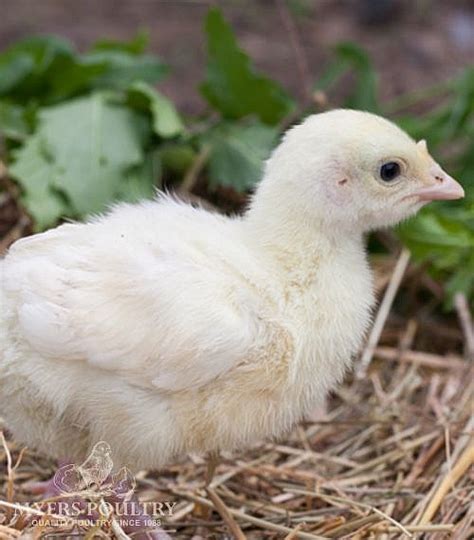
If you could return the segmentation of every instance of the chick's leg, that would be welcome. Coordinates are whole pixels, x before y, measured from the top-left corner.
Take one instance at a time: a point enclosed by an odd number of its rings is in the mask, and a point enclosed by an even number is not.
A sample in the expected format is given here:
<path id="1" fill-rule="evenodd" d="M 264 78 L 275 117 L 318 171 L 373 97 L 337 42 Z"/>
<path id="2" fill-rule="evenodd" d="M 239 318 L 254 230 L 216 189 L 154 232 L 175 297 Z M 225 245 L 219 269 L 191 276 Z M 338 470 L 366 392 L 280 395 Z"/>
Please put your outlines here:
<path id="1" fill-rule="evenodd" d="M 214 476 L 216 468 L 219 463 L 220 459 L 220 455 L 218 451 L 212 451 L 208 453 L 207 460 L 207 468 L 205 476 L 205 487 L 209 486 Z"/>

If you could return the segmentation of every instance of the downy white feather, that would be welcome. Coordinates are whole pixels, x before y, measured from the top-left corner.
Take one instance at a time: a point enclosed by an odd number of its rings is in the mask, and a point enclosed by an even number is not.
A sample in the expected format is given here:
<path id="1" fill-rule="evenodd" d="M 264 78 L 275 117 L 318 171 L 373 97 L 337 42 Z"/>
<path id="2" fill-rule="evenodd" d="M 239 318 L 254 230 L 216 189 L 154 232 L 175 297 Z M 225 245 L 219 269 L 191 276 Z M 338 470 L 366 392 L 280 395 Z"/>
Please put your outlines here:
<path id="1" fill-rule="evenodd" d="M 369 114 L 352 111 L 335 111 L 308 118 L 302 125 L 290 130 L 267 164 L 264 177 L 244 217 L 223 217 L 166 196 L 136 205 L 120 204 L 107 214 L 83 224 L 69 224 L 16 242 L 0 265 L 0 409 L 17 438 L 57 457 L 81 460 L 97 441 L 105 440 L 113 447 L 115 465 L 156 468 L 185 452 L 242 448 L 266 437 L 279 437 L 319 403 L 341 379 L 361 344 L 370 319 L 373 300 L 371 275 L 363 245 L 363 233 L 373 228 L 392 224 L 415 212 L 422 205 L 411 193 L 432 181 L 427 171 L 434 163 L 425 149 L 389 122 Z M 387 188 L 376 177 L 381 162 L 393 158 L 407 164 L 404 171 L 406 182 Z"/>

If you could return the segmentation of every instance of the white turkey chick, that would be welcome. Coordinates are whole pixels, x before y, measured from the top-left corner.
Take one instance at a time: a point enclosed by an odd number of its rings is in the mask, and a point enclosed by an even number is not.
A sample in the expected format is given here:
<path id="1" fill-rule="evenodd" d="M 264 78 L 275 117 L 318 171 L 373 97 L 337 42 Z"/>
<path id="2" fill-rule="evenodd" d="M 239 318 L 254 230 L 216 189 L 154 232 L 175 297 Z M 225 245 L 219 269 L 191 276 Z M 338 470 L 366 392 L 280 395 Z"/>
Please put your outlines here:
<path id="1" fill-rule="evenodd" d="M 134 205 L 122 204 L 84 224 L 69 224 L 16 242 L 1 263 L 0 366 L 0 411 L 16 438 L 55 457 L 82 460 L 98 441 L 107 441 L 112 448 L 115 467 L 158 468 L 184 453 L 242 449 L 262 439 L 279 437 L 324 400 L 326 395 L 343 377 L 368 328 L 373 297 L 372 281 L 364 247 L 364 234 L 371 230 L 392 225 L 415 213 L 427 200 L 462 198 L 464 190 L 432 160 L 423 141 L 418 144 L 391 122 L 366 112 L 337 110 L 308 117 L 303 123 L 289 130 L 266 164 L 263 178 L 244 217 L 229 218 L 193 207 L 168 196 Z"/>

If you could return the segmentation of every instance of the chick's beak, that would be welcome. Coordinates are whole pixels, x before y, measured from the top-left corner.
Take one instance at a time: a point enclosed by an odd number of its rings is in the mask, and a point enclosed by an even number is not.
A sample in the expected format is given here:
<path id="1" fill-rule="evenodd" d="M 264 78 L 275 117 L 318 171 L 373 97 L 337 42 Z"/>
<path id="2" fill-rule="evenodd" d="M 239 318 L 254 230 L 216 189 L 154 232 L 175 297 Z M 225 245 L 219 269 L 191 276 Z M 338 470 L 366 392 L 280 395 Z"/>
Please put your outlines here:
<path id="1" fill-rule="evenodd" d="M 420 201 L 451 200 L 463 198 L 465 194 L 461 185 L 453 178 L 446 173 L 440 168 L 436 166 L 436 169 L 431 171 L 430 177 L 431 179 L 430 184 L 426 185 L 422 188 L 418 189 L 414 194 L 418 197 Z"/>

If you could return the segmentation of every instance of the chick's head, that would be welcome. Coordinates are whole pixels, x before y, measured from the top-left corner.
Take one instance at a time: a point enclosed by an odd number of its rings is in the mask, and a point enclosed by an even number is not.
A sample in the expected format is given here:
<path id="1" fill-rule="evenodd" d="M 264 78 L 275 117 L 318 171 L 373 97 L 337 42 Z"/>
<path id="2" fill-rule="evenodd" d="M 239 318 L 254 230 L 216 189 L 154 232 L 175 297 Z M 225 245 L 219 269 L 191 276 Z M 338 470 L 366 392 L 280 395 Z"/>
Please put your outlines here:
<path id="1" fill-rule="evenodd" d="M 260 189 L 263 199 L 268 198 L 275 203 L 282 200 L 309 223 L 314 220 L 333 228 L 363 231 L 390 226 L 414 214 L 426 203 L 433 200 L 456 199 L 464 196 L 463 188 L 435 162 L 428 152 L 425 141 L 416 142 L 394 124 L 387 120 L 371 113 L 351 110 L 336 110 L 311 116 L 288 132 L 267 163 L 266 172 Z"/>

